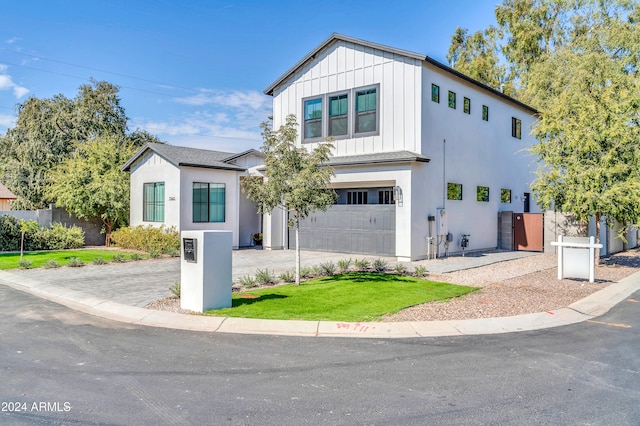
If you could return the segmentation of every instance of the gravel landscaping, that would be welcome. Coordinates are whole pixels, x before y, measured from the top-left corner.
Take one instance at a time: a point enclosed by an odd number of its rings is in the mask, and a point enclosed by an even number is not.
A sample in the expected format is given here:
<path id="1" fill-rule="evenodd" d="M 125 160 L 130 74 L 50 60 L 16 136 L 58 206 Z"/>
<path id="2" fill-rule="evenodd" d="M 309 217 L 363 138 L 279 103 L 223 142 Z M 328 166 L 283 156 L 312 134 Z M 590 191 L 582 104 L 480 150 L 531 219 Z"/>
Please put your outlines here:
<path id="1" fill-rule="evenodd" d="M 563 308 L 615 282 L 640 270 L 640 250 L 634 249 L 603 259 L 595 271 L 596 283 L 590 283 L 585 280 L 557 279 L 557 257 L 553 254 L 542 254 L 439 275 L 429 274 L 426 279 L 479 287 L 479 291 L 445 302 L 433 302 L 411 307 L 396 314 L 384 317 L 384 322 L 468 319 L 509 316 L 548 311 Z M 186 313 L 192 312 L 180 310 L 179 298 L 167 298 L 150 303 L 146 308 Z"/>

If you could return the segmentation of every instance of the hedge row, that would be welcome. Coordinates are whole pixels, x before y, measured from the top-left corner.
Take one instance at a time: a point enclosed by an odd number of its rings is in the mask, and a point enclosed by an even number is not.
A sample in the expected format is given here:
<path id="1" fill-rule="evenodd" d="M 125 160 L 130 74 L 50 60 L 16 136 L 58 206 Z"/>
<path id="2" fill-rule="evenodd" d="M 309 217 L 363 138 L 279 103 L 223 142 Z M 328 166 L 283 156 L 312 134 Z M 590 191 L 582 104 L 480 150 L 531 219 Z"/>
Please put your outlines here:
<path id="1" fill-rule="evenodd" d="M 30 231 L 25 233 L 24 244 L 24 249 L 29 251 L 34 250 L 55 250 L 81 248 L 84 244 L 85 238 L 84 232 L 80 227 L 74 226 L 68 228 L 60 223 L 52 223 L 50 228 L 38 227 L 36 221 L 28 221 Z M 20 250 L 21 238 L 21 230 L 20 221 L 15 217 L 8 215 L 2 215 L 0 218 L 0 251 L 16 251 Z"/>
<path id="2" fill-rule="evenodd" d="M 132 228 L 128 227 L 124 227 L 114 231 L 111 235 L 111 241 L 118 247 L 143 251 L 153 254 L 166 254 L 174 256 L 179 256 L 180 247 L 179 234 L 174 226 L 170 228 L 149 226 L 147 227 L 137 226 Z"/>

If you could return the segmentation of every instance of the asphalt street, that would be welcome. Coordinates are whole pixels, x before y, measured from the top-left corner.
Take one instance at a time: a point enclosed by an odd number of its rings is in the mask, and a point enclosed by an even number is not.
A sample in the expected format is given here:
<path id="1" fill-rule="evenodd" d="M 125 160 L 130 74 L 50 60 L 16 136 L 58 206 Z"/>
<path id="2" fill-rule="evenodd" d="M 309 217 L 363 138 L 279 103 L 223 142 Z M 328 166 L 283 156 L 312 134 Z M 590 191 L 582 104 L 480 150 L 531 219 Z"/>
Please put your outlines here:
<path id="1" fill-rule="evenodd" d="M 336 338 L 312 338 L 195 332 L 126 325 L 85 314 L 4 286 L 0 286 L 0 424 L 175 424 L 290 425 L 313 424 L 344 425 L 501 424 L 547 424 L 636 425 L 640 423 L 640 302 L 640 291 L 597 320 L 541 331 L 497 335 L 385 340 Z"/>

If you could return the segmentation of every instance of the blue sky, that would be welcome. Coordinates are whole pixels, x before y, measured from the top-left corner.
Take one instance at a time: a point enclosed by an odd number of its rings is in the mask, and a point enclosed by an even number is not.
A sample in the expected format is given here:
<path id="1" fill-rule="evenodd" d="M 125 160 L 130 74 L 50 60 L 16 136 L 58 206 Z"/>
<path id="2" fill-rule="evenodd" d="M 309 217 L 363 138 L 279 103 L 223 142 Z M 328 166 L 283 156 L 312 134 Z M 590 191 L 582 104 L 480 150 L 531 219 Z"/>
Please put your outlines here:
<path id="1" fill-rule="evenodd" d="M 271 114 L 271 98 L 263 94 L 264 89 L 333 32 L 428 55 L 444 63 L 452 34 L 458 25 L 475 32 L 495 22 L 493 12 L 499 0 L 437 0 L 303 1 L 87 0 L 6 1 L 0 9 L 0 130 L 2 134 L 15 123 L 15 106 L 29 97 L 48 98 L 60 93 L 74 98 L 80 85 L 88 83 L 90 78 L 108 81 L 121 87 L 120 96 L 132 129 L 144 129 L 170 144 L 236 152 L 261 146 L 259 124 Z"/>

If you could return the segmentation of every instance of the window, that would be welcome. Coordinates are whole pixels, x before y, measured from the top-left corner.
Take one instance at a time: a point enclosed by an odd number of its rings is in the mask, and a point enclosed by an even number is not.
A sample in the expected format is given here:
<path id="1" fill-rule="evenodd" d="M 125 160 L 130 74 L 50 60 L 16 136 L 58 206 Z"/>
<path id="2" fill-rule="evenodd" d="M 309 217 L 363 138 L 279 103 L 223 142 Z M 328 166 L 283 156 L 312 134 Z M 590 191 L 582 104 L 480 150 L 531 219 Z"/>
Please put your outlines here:
<path id="1" fill-rule="evenodd" d="M 328 111 L 329 118 L 328 122 L 329 128 L 328 135 L 331 137 L 348 136 L 348 94 L 342 94 L 329 97 L 329 113 Z"/>
<path id="2" fill-rule="evenodd" d="M 456 107 L 456 93 L 454 92 L 449 91 L 448 94 L 448 106 L 451 108 L 455 109 Z"/>
<path id="3" fill-rule="evenodd" d="M 501 189 L 501 203 L 511 203 L 511 190 L 509 189 Z"/>
<path id="4" fill-rule="evenodd" d="M 225 222 L 225 184 L 203 183 L 193 182 L 193 213 L 192 215 L 194 223 L 201 222 Z"/>
<path id="5" fill-rule="evenodd" d="M 452 183 L 448 183 L 447 186 L 447 199 L 450 200 L 462 200 L 462 184 Z"/>
<path id="6" fill-rule="evenodd" d="M 144 183 L 143 188 L 143 221 L 148 222 L 164 222 L 164 182 L 157 182 L 155 183 Z"/>
<path id="7" fill-rule="evenodd" d="M 377 132 L 377 112 L 378 108 L 377 99 L 377 87 L 365 89 L 355 91 L 355 125 L 354 134 Z"/>
<path id="8" fill-rule="evenodd" d="M 322 98 L 308 99 L 304 101 L 304 109 L 303 113 L 304 119 L 304 139 L 322 138 Z"/>
<path id="9" fill-rule="evenodd" d="M 518 139 L 521 139 L 521 120 L 516 118 L 512 117 L 512 137 L 514 137 Z"/>
<path id="10" fill-rule="evenodd" d="M 347 204 L 368 204 L 368 192 L 366 191 L 348 191 L 347 196 Z"/>
<path id="11" fill-rule="evenodd" d="M 393 204 L 395 203 L 393 195 L 393 190 L 380 190 L 378 193 L 378 204 Z"/>
<path id="12" fill-rule="evenodd" d="M 477 201 L 482 202 L 489 202 L 489 187 L 481 186 L 477 186 Z"/>
<path id="13" fill-rule="evenodd" d="M 469 114 L 470 114 L 470 110 L 471 108 L 470 103 L 470 99 L 466 97 L 464 97 L 463 102 L 463 109 L 464 113 Z"/>
<path id="14" fill-rule="evenodd" d="M 438 85 L 432 84 L 431 87 L 431 100 L 434 102 L 439 103 L 440 99 L 439 94 L 439 87 Z"/>
<path id="15" fill-rule="evenodd" d="M 488 106 L 484 105 L 482 107 L 482 120 L 487 121 L 489 121 L 489 110 Z"/>

